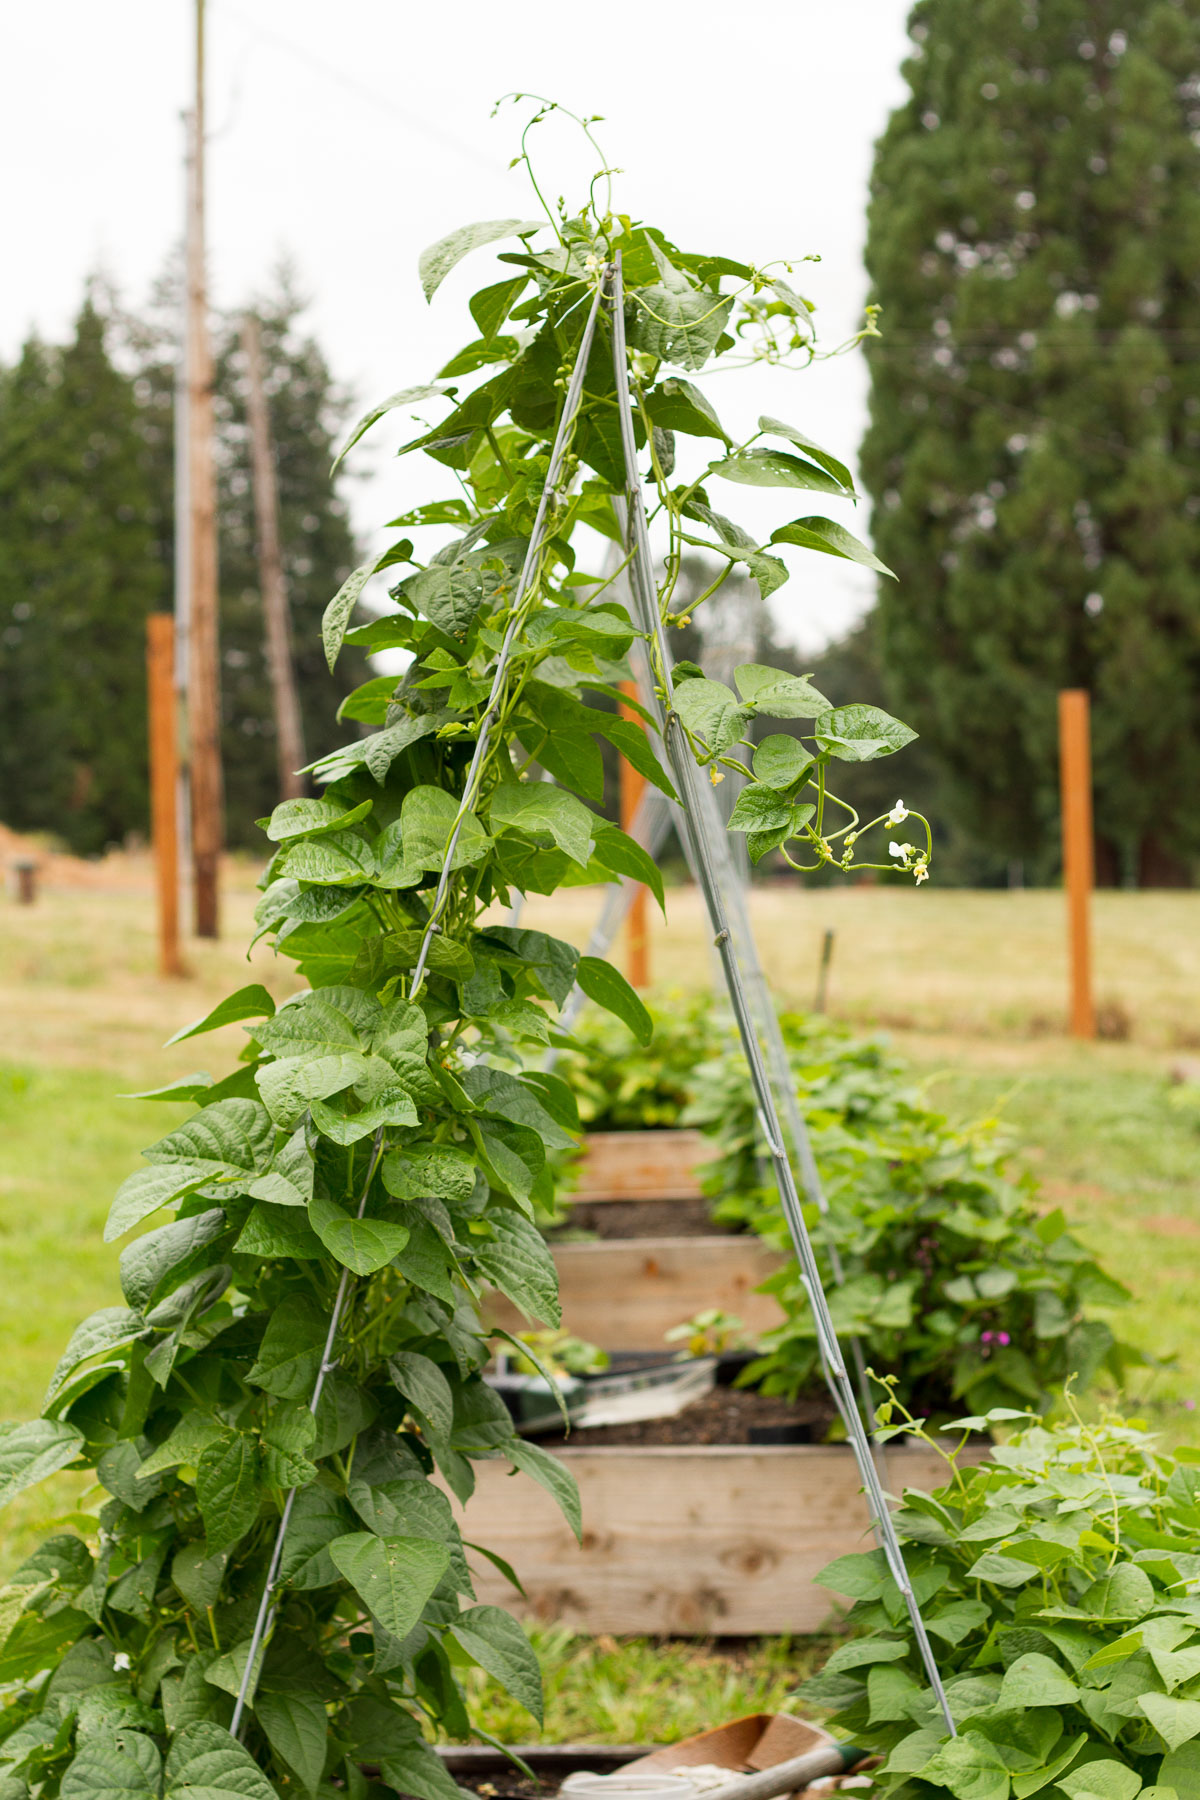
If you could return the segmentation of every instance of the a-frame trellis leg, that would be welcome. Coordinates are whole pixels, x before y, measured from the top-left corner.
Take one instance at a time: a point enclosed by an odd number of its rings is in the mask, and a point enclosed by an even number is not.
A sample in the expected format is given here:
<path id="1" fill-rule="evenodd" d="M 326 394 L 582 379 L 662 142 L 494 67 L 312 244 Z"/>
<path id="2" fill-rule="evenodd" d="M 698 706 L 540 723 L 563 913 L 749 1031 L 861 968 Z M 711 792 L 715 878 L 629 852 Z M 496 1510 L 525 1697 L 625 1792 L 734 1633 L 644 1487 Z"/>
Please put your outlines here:
<path id="1" fill-rule="evenodd" d="M 736 949 L 713 846 L 716 837 L 702 777 L 673 706 L 670 653 L 666 642 L 653 572 L 642 486 L 638 469 L 625 337 L 623 281 L 620 254 L 604 273 L 610 308 L 615 379 L 626 479 L 627 547 L 631 556 L 631 584 L 638 624 L 656 661 L 655 673 L 662 692 L 659 710 L 664 747 L 682 805 L 685 825 L 754 1089 L 760 1125 L 774 1169 L 778 1189 L 813 1314 L 822 1360 L 857 1460 L 879 1545 L 904 1599 L 925 1667 L 951 1737 L 957 1734 L 947 1698 L 873 1461 L 870 1445 L 829 1312 L 820 1273 L 804 1219 L 768 1071 Z"/>
<path id="2" fill-rule="evenodd" d="M 710 852 L 717 887 L 724 899 L 734 958 L 739 968 L 760 1043 L 764 1051 L 777 1108 L 782 1112 L 785 1136 L 797 1163 L 805 1199 L 815 1207 L 824 1227 L 829 1219 L 829 1206 L 812 1149 L 807 1124 L 799 1104 L 788 1055 L 750 923 L 745 885 L 730 853 L 728 832 L 710 784 L 700 781 L 696 785 L 701 831 Z M 869 1421 L 873 1412 L 861 1342 L 856 1336 L 848 1341 L 864 1420 Z M 700 884 L 700 876 L 683 809 L 665 799 L 694 879 Z M 639 689 L 643 704 L 653 711 L 657 708 L 648 644 L 639 669 Z M 831 1231 L 822 1235 L 835 1285 L 846 1283 L 840 1250 Z M 881 1444 L 871 1448 L 881 1480 L 886 1480 L 886 1458 Z M 623 502 L 617 502 L 618 515 L 627 539 L 629 535 L 629 513 Z M 724 980 L 724 965 L 717 956 L 714 981 Z M 834 1390 L 835 1403 L 842 1409 L 841 1395 Z M 671 660 L 664 642 L 659 649 Z"/>

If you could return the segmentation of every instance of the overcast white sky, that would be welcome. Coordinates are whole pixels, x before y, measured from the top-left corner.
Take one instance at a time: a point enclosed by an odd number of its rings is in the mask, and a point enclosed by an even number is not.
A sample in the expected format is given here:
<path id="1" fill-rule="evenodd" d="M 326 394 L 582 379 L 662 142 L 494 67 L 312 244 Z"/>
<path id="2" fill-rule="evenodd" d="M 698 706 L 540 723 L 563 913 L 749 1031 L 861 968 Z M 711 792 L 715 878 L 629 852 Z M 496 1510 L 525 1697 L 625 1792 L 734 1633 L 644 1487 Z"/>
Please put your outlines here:
<path id="1" fill-rule="evenodd" d="M 428 377 L 473 330 L 464 301 L 491 268 L 487 250 L 460 267 L 428 309 L 415 276 L 420 248 L 473 219 L 536 215 L 520 173 L 508 173 L 519 116 L 509 108 L 490 121 L 491 104 L 508 89 L 533 90 L 606 118 L 600 137 L 620 176 L 618 207 L 659 224 L 679 243 L 754 260 L 819 253 L 822 263 L 799 269 L 794 283 L 818 304 L 818 327 L 830 347 L 856 328 L 865 293 L 861 253 L 871 146 L 901 94 L 907 0 L 743 0 L 741 6 L 680 0 L 527 0 L 517 9 L 477 0 L 209 0 L 210 244 L 214 304 L 231 308 L 250 300 L 282 253 L 291 254 L 312 302 L 310 321 L 336 373 L 363 404 Z M 3 7 L 0 100 L 6 278 L 0 286 L 0 357 L 10 358 L 31 327 L 52 338 L 67 331 L 89 270 L 102 269 L 138 304 L 182 230 L 181 115 L 191 87 L 191 0 L 55 0 L 34 8 Z M 798 373 L 763 370 L 722 376 L 709 389 L 728 425 L 750 429 L 758 411 L 778 413 L 851 462 L 866 419 L 864 367 L 856 354 Z M 871 578 L 851 565 L 796 551 L 792 579 L 772 604 L 785 635 L 808 648 L 845 628 L 870 600 Z M 391 464 L 386 436 L 356 466 L 376 472 L 353 495 L 362 533 L 431 491 L 412 462 Z M 549 185 L 573 198 L 590 169 L 565 129 L 544 127 L 541 154 Z M 748 528 L 785 517 L 786 494 L 735 488 L 723 502 Z M 831 501 L 829 511 L 853 526 L 853 508 Z"/>

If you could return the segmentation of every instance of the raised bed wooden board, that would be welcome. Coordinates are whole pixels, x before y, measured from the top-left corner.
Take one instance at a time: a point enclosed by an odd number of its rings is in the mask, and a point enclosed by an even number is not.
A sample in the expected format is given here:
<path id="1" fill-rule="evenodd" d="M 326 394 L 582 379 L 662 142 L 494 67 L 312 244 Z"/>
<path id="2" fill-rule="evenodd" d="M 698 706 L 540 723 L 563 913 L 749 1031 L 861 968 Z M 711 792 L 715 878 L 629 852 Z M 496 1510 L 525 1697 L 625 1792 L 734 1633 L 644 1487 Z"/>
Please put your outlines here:
<path id="1" fill-rule="evenodd" d="M 578 1184 L 570 1198 L 582 1201 L 698 1199 L 702 1195 L 696 1167 L 713 1156 L 715 1146 L 694 1129 L 671 1129 L 659 1131 L 606 1132 L 591 1134 L 585 1139 L 585 1155 L 580 1168 Z"/>
<path id="2" fill-rule="evenodd" d="M 751 1333 L 758 1334 L 776 1327 L 782 1318 L 776 1300 L 753 1290 L 785 1260 L 750 1235 L 647 1238 L 561 1245 L 554 1247 L 564 1324 L 578 1336 L 609 1349 L 652 1349 L 662 1345 L 665 1331 L 703 1310 L 714 1307 L 741 1318 Z M 512 1331 L 527 1329 L 527 1322 L 508 1301 L 495 1294 L 487 1305 L 491 1321 Z"/>
<path id="3" fill-rule="evenodd" d="M 835 1597 L 812 1579 L 833 1557 L 874 1546 L 853 1455 L 843 1446 L 719 1446 L 702 1448 L 584 1448 L 556 1451 L 579 1482 L 583 1508 L 584 1540 L 580 1547 L 549 1495 L 524 1477 L 509 1477 L 506 1463 L 476 1463 L 478 1489 L 465 1510 L 464 1536 L 506 1557 L 522 1580 L 528 1599 L 520 1599 L 487 1561 L 468 1552 L 480 1601 L 502 1605 L 540 1622 L 559 1621 L 588 1633 L 731 1635 L 818 1631 L 834 1614 Z M 928 1489 L 941 1483 L 946 1466 L 934 1453 L 918 1449 L 894 1449 L 887 1457 L 887 1486 L 894 1494 L 907 1484 Z"/>

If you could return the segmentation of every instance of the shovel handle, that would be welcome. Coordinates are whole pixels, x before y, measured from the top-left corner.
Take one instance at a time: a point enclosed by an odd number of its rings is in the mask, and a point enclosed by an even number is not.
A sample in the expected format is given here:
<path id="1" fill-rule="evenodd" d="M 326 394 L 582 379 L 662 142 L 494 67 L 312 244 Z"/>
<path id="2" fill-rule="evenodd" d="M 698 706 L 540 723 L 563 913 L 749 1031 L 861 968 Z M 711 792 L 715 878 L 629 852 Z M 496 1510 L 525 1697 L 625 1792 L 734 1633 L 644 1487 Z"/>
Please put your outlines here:
<path id="1" fill-rule="evenodd" d="M 714 1791 L 713 1800 L 776 1800 L 780 1796 L 804 1788 L 812 1781 L 824 1776 L 841 1774 L 860 1760 L 864 1753 L 856 1746 L 849 1744 L 836 1744 L 822 1747 L 747 1776 L 739 1776 Z M 686 1767 L 672 1772 L 687 1775 Z"/>

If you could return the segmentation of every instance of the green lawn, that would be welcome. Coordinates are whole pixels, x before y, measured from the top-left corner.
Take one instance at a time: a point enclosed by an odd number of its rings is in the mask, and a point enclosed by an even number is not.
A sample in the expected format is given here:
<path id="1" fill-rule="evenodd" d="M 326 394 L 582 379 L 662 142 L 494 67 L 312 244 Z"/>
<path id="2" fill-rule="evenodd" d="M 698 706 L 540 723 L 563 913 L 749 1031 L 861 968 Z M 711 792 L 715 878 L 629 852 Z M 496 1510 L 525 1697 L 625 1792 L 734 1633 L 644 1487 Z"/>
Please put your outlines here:
<path id="1" fill-rule="evenodd" d="M 818 1670 L 831 1647 L 830 1639 L 781 1637 L 748 1642 L 743 1646 L 608 1637 L 586 1638 L 564 1629 L 534 1630 L 532 1635 L 543 1669 L 546 1726 L 540 1732 L 526 1712 L 478 1668 L 465 1672 L 473 1718 L 504 1742 L 549 1742 L 646 1743 L 672 1741 L 750 1713 L 789 1710 L 786 1703 L 799 1684 Z"/>
<path id="2" fill-rule="evenodd" d="M 0 1417 L 20 1416 L 37 1407 L 50 1373 L 75 1324 L 95 1307 L 121 1303 L 117 1268 L 118 1250 L 100 1239 L 114 1189 L 140 1160 L 139 1152 L 184 1114 L 178 1107 L 116 1099 L 112 1077 L 92 1070 L 0 1066 L 0 1278 Z"/>
<path id="3" fill-rule="evenodd" d="M 162 1134 L 182 1113 L 178 1107 L 116 1099 L 111 1075 L 50 1065 L 38 1068 L 0 1065 L 0 1340 L 0 1419 L 36 1416 L 52 1370 L 74 1327 L 97 1307 L 121 1303 L 116 1248 L 102 1244 L 103 1226 L 113 1191 L 138 1162 L 140 1149 Z M 6 1511 L 0 1543 L 0 1572 L 11 1568 L 29 1553 L 46 1529 L 67 1514 L 85 1488 L 83 1477 L 62 1476 L 18 1497 Z"/>

